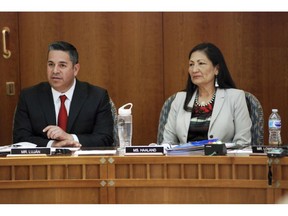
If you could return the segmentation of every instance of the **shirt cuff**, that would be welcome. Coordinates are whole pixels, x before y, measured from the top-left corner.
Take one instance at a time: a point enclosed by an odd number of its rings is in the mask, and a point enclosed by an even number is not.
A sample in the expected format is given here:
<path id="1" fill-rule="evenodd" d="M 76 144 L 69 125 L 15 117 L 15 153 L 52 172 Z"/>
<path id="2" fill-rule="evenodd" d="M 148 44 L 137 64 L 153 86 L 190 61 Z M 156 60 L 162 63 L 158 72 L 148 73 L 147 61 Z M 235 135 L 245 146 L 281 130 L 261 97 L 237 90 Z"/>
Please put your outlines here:
<path id="1" fill-rule="evenodd" d="M 50 140 L 47 144 L 47 147 L 50 148 L 51 148 L 52 144 L 53 144 L 54 140 Z"/>
<path id="2" fill-rule="evenodd" d="M 75 134 L 71 134 L 73 137 L 74 141 L 80 142 L 79 141 L 79 140 L 77 136 Z"/>

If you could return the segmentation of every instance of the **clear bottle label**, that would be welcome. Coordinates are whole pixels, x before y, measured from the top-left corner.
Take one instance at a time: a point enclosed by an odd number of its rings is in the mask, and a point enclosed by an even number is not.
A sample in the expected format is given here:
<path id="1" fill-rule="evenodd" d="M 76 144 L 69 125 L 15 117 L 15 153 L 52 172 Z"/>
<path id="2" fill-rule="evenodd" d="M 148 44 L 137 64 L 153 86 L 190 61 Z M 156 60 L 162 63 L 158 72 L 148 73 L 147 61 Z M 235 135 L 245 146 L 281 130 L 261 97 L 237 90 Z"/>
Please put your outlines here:
<path id="1" fill-rule="evenodd" d="M 281 120 L 269 120 L 269 128 L 275 128 L 280 129 L 281 127 Z"/>

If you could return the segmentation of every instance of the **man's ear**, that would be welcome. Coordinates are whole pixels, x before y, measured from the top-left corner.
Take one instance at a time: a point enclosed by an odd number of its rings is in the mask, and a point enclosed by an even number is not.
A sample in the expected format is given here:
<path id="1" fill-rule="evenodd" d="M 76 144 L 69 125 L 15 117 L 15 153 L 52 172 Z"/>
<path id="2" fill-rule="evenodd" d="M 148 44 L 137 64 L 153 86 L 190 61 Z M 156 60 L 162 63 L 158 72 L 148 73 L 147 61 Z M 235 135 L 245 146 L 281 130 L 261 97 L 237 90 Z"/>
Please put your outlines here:
<path id="1" fill-rule="evenodd" d="M 74 76 L 78 76 L 77 75 L 80 69 L 80 64 L 78 63 L 76 64 L 75 64 L 73 68 L 74 72 Z"/>

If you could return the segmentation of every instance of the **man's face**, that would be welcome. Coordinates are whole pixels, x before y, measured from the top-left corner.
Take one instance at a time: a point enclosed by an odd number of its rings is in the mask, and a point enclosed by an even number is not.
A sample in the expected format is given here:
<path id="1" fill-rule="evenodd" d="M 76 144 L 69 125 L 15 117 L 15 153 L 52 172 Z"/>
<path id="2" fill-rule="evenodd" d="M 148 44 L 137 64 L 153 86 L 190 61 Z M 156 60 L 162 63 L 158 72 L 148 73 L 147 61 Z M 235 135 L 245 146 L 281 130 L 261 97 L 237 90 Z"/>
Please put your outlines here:
<path id="1" fill-rule="evenodd" d="M 80 69 L 80 65 L 78 64 L 73 65 L 72 61 L 70 60 L 69 53 L 64 51 L 56 50 L 51 50 L 48 55 L 47 68 L 47 77 L 48 81 L 52 87 L 56 90 L 60 92 L 66 92 L 73 84 L 74 79 L 78 73 L 79 69 Z"/>

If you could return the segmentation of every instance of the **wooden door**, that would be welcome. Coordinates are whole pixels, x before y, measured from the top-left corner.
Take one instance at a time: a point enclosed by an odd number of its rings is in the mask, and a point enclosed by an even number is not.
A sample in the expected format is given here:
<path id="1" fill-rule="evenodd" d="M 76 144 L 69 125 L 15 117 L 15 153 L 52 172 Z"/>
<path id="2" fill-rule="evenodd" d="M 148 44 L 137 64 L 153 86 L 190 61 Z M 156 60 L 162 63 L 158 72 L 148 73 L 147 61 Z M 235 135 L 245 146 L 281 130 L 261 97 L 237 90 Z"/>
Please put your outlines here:
<path id="1" fill-rule="evenodd" d="M 12 124 L 14 112 L 19 93 L 19 62 L 18 39 L 18 17 L 17 13 L 0 13 L 1 45 L 0 68 L 0 98 L 1 102 L 0 109 L 0 129 L 1 127 L 0 134 L 1 141 L 0 145 L 7 145 L 12 143 Z"/>
<path id="2" fill-rule="evenodd" d="M 163 82 L 162 13 L 141 13 L 123 12 L 117 13 L 111 12 L 105 13 L 76 13 L 30 13 L 19 13 L 20 56 L 21 82 L 23 88 L 33 85 L 46 80 L 46 72 L 47 50 L 48 44 L 56 40 L 65 40 L 75 45 L 79 52 L 79 60 L 81 67 L 78 77 L 80 80 L 89 82 L 107 89 L 117 108 L 129 102 L 133 102 L 132 116 L 133 114 L 133 144 L 148 144 L 152 142 L 156 142 L 156 137 L 160 110 L 164 101 Z"/>

